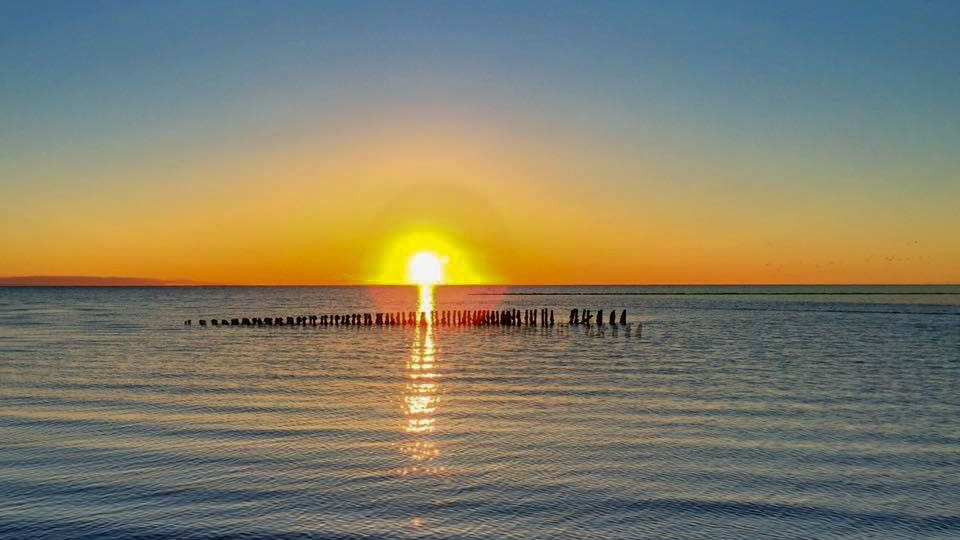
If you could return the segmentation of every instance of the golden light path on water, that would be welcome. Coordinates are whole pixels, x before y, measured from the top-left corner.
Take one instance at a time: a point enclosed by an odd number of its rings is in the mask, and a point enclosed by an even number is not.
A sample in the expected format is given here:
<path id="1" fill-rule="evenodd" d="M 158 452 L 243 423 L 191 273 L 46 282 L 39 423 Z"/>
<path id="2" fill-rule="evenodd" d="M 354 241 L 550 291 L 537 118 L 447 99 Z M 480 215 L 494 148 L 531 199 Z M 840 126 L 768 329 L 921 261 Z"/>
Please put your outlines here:
<path id="1" fill-rule="evenodd" d="M 433 322 L 430 315 L 434 308 L 433 289 L 431 285 L 419 285 L 417 312 L 424 322 L 414 326 L 414 331 L 410 354 L 405 367 L 405 379 L 402 406 L 405 421 L 404 430 L 409 438 L 401 445 L 401 451 L 410 458 L 410 463 L 400 470 L 401 475 L 420 474 L 431 474 L 443 472 L 443 467 L 432 464 L 440 455 L 439 449 L 430 436 L 436 429 L 435 414 L 440 401 L 437 365 L 438 361 Z"/>

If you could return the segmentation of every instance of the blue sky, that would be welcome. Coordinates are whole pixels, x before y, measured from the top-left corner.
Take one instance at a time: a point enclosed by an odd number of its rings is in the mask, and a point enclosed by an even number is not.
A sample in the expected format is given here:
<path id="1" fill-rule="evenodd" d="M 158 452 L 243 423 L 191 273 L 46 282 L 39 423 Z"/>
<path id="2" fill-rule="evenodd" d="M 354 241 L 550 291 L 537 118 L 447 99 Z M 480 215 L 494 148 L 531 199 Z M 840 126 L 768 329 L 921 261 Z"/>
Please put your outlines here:
<path id="1" fill-rule="evenodd" d="M 628 199 L 655 190 L 672 194 L 668 203 L 718 192 L 736 193 L 748 205 L 765 206 L 785 196 L 837 206 L 827 216 L 838 227 L 846 216 L 867 228 L 859 216 L 890 211 L 904 197 L 915 201 L 901 220 L 937 218 L 914 232 L 925 239 L 952 222 L 945 202 L 960 195 L 957 178 L 960 135 L 960 2 L 205 2 L 1 2 L 0 11 L 0 191 L 8 201 L 43 200 L 46 210 L 56 201 L 95 189 L 106 195 L 120 183 L 157 182 L 153 173 L 113 178 L 109 167 L 155 171 L 206 155 L 216 162 L 269 151 L 305 137 L 357 139 L 402 125 L 407 130 L 493 131 L 512 141 L 535 141 L 544 158 L 577 155 L 574 166 L 601 190 L 617 190 Z M 576 179 L 535 180 L 575 189 Z M 957 250 L 944 234 L 936 249 L 941 253 Z M 634 175 L 645 167 L 656 167 L 658 174 Z"/>

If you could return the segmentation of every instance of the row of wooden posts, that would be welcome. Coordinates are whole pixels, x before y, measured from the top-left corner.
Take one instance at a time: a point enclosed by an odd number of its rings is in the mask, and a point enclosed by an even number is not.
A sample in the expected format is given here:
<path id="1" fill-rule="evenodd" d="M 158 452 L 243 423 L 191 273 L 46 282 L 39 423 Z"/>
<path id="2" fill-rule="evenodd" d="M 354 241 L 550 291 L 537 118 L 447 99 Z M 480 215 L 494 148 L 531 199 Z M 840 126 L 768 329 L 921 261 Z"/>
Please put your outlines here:
<path id="1" fill-rule="evenodd" d="M 364 313 L 275 317 L 249 317 L 226 319 L 212 319 L 208 322 L 213 326 L 394 326 L 426 326 L 429 322 L 434 325 L 443 326 L 530 326 L 551 327 L 555 325 L 554 310 L 544 308 L 521 310 L 455 310 L 422 312 Z M 594 320 L 593 311 L 574 309 L 570 313 L 568 325 L 590 325 Z M 617 325 L 617 310 L 611 310 L 609 316 L 609 325 Z M 604 325 L 603 310 L 597 310 L 595 324 Z M 626 325 L 626 310 L 622 310 L 619 317 L 619 325 Z M 199 319 L 198 324 L 205 327 L 208 323 L 207 319 Z M 184 325 L 193 325 L 193 320 L 185 320 Z"/>

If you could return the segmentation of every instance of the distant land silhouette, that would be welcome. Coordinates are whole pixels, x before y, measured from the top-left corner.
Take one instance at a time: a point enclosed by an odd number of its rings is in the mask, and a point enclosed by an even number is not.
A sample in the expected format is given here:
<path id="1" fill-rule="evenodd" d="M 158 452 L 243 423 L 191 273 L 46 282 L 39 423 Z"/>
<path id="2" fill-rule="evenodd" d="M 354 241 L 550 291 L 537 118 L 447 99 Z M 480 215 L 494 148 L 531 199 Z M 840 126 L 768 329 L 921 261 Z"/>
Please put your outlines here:
<path id="1" fill-rule="evenodd" d="M 0 286 L 95 286 L 161 286 L 184 285 L 204 285 L 208 283 L 185 280 L 169 280 L 152 278 L 130 277 L 84 276 L 0 276 Z"/>

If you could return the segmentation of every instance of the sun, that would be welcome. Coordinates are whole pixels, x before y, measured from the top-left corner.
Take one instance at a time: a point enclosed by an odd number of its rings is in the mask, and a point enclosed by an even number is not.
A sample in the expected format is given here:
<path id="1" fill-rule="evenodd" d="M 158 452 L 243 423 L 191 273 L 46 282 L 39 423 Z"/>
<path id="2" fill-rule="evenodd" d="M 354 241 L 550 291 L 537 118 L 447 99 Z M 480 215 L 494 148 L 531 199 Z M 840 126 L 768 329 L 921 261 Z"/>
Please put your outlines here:
<path id="1" fill-rule="evenodd" d="M 421 251 L 414 254 L 409 258 L 407 266 L 407 279 L 411 283 L 424 286 L 441 284 L 444 280 L 444 267 L 448 261 L 448 257 L 442 257 L 431 251 Z"/>

